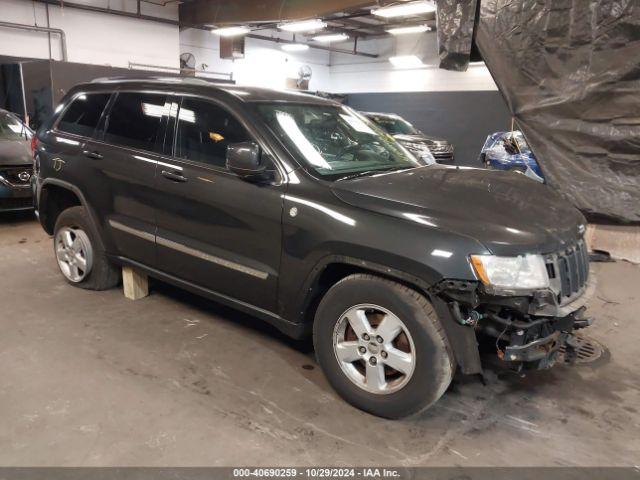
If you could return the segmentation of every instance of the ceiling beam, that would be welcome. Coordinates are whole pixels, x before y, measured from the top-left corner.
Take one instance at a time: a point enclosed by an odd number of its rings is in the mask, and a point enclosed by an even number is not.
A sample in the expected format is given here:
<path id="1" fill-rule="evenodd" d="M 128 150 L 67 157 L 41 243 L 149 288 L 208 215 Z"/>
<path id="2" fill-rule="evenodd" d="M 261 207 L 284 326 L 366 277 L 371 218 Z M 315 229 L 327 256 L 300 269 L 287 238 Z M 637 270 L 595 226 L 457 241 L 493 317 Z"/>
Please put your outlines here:
<path id="1" fill-rule="evenodd" d="M 197 0 L 179 5 L 180 21 L 191 24 L 213 24 L 218 25 L 259 22 L 275 22 L 328 16 L 335 13 L 378 4 L 382 5 L 392 3 L 392 0 L 308 0 L 304 1 L 296 0 Z"/>

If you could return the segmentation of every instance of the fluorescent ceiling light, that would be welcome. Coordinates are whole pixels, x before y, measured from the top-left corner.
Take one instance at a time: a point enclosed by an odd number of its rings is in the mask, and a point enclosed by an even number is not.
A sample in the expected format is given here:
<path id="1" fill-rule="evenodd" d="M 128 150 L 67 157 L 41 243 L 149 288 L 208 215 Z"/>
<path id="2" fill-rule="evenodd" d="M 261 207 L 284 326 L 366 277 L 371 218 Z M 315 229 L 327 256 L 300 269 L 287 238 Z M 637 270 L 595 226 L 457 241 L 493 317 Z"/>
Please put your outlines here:
<path id="1" fill-rule="evenodd" d="M 390 17 L 396 17 L 414 15 L 428 13 L 436 11 L 436 5 L 431 1 L 417 1 L 415 2 L 405 3 L 372 10 L 371 13 L 375 15 L 389 18 Z"/>
<path id="2" fill-rule="evenodd" d="M 290 44 L 283 44 L 281 47 L 282 50 L 292 52 L 300 51 L 304 51 L 309 49 L 309 46 L 305 44 L 296 43 L 292 43 Z"/>
<path id="3" fill-rule="evenodd" d="M 231 26 L 229 27 L 225 27 L 212 30 L 212 33 L 218 35 L 225 37 L 230 37 L 244 35 L 250 32 L 250 28 L 243 26 Z"/>
<path id="4" fill-rule="evenodd" d="M 323 43 L 326 43 L 342 41 L 346 40 L 350 37 L 348 35 L 343 33 L 338 33 L 340 34 L 330 34 L 315 36 L 314 35 L 313 40 Z"/>
<path id="5" fill-rule="evenodd" d="M 403 68 L 416 68 L 420 67 L 424 65 L 422 61 L 417 56 L 413 55 L 404 55 L 400 56 L 389 57 L 389 61 L 396 67 Z"/>
<path id="6" fill-rule="evenodd" d="M 326 27 L 326 23 L 318 19 L 312 19 L 303 21 L 286 23 L 278 25 L 279 29 L 291 32 L 300 32 L 309 31 L 320 30 Z"/>
<path id="7" fill-rule="evenodd" d="M 416 26 L 399 27 L 386 30 L 389 33 L 395 35 L 399 35 L 415 33 L 421 33 L 431 31 L 431 27 L 424 25 L 414 25 Z"/>

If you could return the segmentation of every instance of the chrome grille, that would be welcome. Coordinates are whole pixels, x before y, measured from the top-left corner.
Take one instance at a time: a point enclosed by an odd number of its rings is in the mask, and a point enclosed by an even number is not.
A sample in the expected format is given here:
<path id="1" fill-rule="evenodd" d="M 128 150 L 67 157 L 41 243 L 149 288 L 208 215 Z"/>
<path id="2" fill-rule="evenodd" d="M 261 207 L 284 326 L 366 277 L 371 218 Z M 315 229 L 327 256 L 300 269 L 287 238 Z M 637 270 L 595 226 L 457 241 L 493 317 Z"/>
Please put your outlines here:
<path id="1" fill-rule="evenodd" d="M 428 146 L 433 152 L 442 153 L 451 153 L 452 149 L 451 145 L 436 144 L 432 144 Z"/>
<path id="2" fill-rule="evenodd" d="M 579 242 L 555 254 L 547 256 L 547 269 L 551 283 L 557 295 L 559 304 L 563 304 L 567 303 L 580 294 L 584 289 L 587 283 L 589 274 L 589 259 L 587 249 L 583 239 Z"/>
<path id="3" fill-rule="evenodd" d="M 427 143 L 428 147 L 432 154 L 436 158 L 453 158 L 453 147 L 450 143 L 446 142 L 437 142 L 431 141 Z"/>
<path id="4" fill-rule="evenodd" d="M 29 181 L 33 173 L 33 168 L 30 166 L 13 166 L 9 167 L 0 167 L 0 177 L 5 180 L 5 182 L 12 186 L 27 186 L 31 183 Z"/>

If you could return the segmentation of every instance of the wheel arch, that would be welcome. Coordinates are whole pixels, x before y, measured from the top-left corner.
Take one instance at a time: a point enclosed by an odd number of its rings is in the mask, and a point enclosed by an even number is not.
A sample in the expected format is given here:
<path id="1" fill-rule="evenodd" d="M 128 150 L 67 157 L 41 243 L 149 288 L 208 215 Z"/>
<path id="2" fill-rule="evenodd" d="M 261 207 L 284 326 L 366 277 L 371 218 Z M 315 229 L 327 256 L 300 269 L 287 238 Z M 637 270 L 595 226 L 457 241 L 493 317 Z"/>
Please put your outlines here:
<path id="1" fill-rule="evenodd" d="M 302 298 L 298 303 L 300 307 L 299 311 L 301 316 L 298 320 L 306 324 L 312 324 L 317 306 L 324 294 L 337 282 L 349 275 L 359 273 L 368 273 L 400 283 L 411 288 L 428 297 L 430 284 L 424 280 L 402 271 L 378 263 L 343 255 L 332 255 L 323 258 L 311 271 L 301 291 Z"/>
<path id="2" fill-rule="evenodd" d="M 76 186 L 60 179 L 48 178 L 43 181 L 38 197 L 38 213 L 40 222 L 45 231 L 51 235 L 54 233 L 55 224 L 60 213 L 69 208 L 75 206 L 82 206 L 87 210 L 91 223 L 98 235 L 99 240 L 104 244 L 102 232 L 96 219 L 95 213 L 86 200 L 81 190 Z"/>
<path id="3" fill-rule="evenodd" d="M 328 256 L 318 263 L 311 273 L 301 292 L 304 297 L 301 307 L 299 320 L 303 323 L 305 332 L 311 332 L 316 311 L 321 300 L 326 293 L 335 283 L 352 274 L 367 273 L 399 283 L 416 291 L 427 298 L 433 305 L 445 329 L 445 333 L 453 351 L 455 361 L 464 374 L 473 374 L 482 372 L 475 331 L 471 327 L 458 324 L 451 314 L 448 304 L 430 290 L 431 283 L 402 271 L 369 261 L 345 256 Z"/>

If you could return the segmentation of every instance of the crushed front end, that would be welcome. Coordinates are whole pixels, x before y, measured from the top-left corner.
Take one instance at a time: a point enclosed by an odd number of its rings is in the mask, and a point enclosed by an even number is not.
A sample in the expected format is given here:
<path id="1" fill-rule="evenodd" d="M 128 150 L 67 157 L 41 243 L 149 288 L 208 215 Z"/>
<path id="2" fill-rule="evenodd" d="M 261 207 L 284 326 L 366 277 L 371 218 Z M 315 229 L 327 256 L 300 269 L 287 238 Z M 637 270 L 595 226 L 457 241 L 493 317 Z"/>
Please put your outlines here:
<path id="1" fill-rule="evenodd" d="M 562 346 L 568 353 L 575 347 L 574 332 L 591 324 L 593 320 L 585 316 L 586 304 L 595 290 L 595 277 L 589 273 L 589 261 L 585 243 L 581 240 L 575 244 L 555 253 L 541 256 L 548 279 L 548 284 L 545 288 L 525 289 L 495 287 L 480 278 L 476 281 L 444 280 L 432 287 L 432 293 L 447 303 L 451 316 L 456 323 L 474 329 L 477 338 L 486 340 L 495 350 L 498 357 L 516 370 L 549 368 L 555 363 Z"/>

